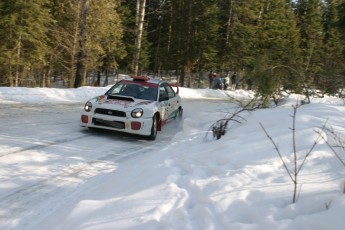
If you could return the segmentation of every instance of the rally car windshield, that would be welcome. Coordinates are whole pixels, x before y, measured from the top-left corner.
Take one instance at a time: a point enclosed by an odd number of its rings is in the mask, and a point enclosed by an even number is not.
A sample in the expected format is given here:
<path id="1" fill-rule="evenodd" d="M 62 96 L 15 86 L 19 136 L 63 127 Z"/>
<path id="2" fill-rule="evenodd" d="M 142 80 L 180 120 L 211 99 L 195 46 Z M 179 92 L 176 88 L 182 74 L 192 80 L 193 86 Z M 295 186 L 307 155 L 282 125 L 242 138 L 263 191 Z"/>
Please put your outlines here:
<path id="1" fill-rule="evenodd" d="M 130 97 L 146 100 L 156 100 L 157 98 L 157 93 L 158 89 L 157 87 L 153 87 L 149 85 L 145 85 L 132 83 L 124 82 L 126 83 L 119 82 L 119 83 L 113 86 L 106 94 L 107 95 L 114 95 Z"/>

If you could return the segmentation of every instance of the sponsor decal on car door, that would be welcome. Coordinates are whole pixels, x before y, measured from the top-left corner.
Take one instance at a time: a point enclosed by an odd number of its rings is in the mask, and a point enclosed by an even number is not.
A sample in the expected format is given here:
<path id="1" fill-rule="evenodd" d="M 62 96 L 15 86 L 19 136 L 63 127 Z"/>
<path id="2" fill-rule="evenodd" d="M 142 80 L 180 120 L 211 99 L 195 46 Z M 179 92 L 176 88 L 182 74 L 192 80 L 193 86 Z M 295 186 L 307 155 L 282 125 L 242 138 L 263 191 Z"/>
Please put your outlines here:
<path id="1" fill-rule="evenodd" d="M 162 113 L 161 114 L 162 120 L 164 120 L 164 121 L 168 119 L 169 115 L 169 102 L 167 101 L 162 101 L 161 104 Z"/>
<path id="2" fill-rule="evenodd" d="M 160 87 L 159 96 L 161 111 L 161 117 L 163 121 L 166 121 L 168 119 L 169 115 L 169 103 L 168 94 L 164 85 L 161 85 Z"/>
<path id="3" fill-rule="evenodd" d="M 176 94 L 174 90 L 168 85 L 166 85 L 166 89 L 169 96 L 169 105 L 168 103 L 169 109 L 168 109 L 169 114 L 168 119 L 170 119 L 176 116 L 176 112 L 178 107 Z"/>

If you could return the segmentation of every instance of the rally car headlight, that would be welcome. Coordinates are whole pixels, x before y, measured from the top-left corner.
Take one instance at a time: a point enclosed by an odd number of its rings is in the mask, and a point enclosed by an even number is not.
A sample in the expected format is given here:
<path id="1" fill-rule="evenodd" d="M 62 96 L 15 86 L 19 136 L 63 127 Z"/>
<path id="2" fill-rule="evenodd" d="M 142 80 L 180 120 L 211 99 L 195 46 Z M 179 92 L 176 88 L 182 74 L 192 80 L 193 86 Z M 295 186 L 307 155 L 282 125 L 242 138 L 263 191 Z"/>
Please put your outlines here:
<path id="1" fill-rule="evenodd" d="M 92 104 L 89 100 L 88 103 L 87 101 L 84 107 L 84 109 L 86 112 L 90 112 L 92 108 Z"/>
<path id="2" fill-rule="evenodd" d="M 134 118 L 138 118 L 142 117 L 143 113 L 143 109 L 139 108 L 134 109 L 131 113 L 131 116 Z"/>

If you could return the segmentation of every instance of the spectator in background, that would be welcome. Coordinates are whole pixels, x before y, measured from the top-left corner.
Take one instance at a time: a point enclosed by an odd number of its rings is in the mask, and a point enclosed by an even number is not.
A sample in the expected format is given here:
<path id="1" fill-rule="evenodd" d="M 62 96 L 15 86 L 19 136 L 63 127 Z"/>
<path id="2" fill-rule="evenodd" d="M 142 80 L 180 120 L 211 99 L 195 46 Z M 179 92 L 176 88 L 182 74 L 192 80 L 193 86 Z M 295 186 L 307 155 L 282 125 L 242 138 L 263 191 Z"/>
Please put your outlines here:
<path id="1" fill-rule="evenodd" d="M 101 72 L 99 71 L 97 71 L 97 77 L 96 86 L 100 86 Z"/>
<path id="2" fill-rule="evenodd" d="M 233 90 L 237 89 L 238 85 L 238 76 L 236 71 L 235 71 L 232 76 L 231 79 L 232 88 L 231 86 L 232 90 Z"/>
<path id="3" fill-rule="evenodd" d="M 246 82 L 247 86 L 248 91 L 249 90 L 252 90 L 252 81 L 250 77 L 249 77 Z"/>
<path id="4" fill-rule="evenodd" d="M 216 73 L 214 73 L 215 79 L 214 77 L 215 81 L 215 87 L 213 88 L 218 89 L 222 89 L 222 81 L 219 75 L 218 77 Z"/>
<path id="5" fill-rule="evenodd" d="M 226 90 L 227 90 L 228 87 L 230 82 L 230 76 L 229 72 L 224 76 L 223 81 L 223 89 Z"/>
<path id="6" fill-rule="evenodd" d="M 212 89 L 213 89 L 214 82 L 213 84 L 214 77 L 213 75 L 214 75 L 213 71 L 211 70 L 208 76 L 209 80 L 209 88 Z"/>

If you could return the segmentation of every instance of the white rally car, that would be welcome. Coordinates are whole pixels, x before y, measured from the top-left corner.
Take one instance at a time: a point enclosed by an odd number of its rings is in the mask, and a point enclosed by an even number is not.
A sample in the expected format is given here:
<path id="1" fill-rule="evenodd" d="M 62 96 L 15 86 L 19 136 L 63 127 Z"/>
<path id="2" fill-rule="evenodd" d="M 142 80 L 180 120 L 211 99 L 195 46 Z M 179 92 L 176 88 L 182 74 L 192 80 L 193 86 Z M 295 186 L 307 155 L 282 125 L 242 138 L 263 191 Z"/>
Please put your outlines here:
<path id="1" fill-rule="evenodd" d="M 162 80 L 157 80 L 144 76 L 140 76 L 119 81 L 113 86 L 103 95 L 94 98 L 86 102 L 84 107 L 84 111 L 81 116 L 81 126 L 92 128 L 99 128 L 147 136 L 151 140 L 155 140 L 157 135 L 157 131 L 160 131 L 163 125 L 171 119 L 178 118 L 182 116 L 183 111 L 181 99 L 178 94 L 179 88 L 176 93 L 170 84 Z"/>

